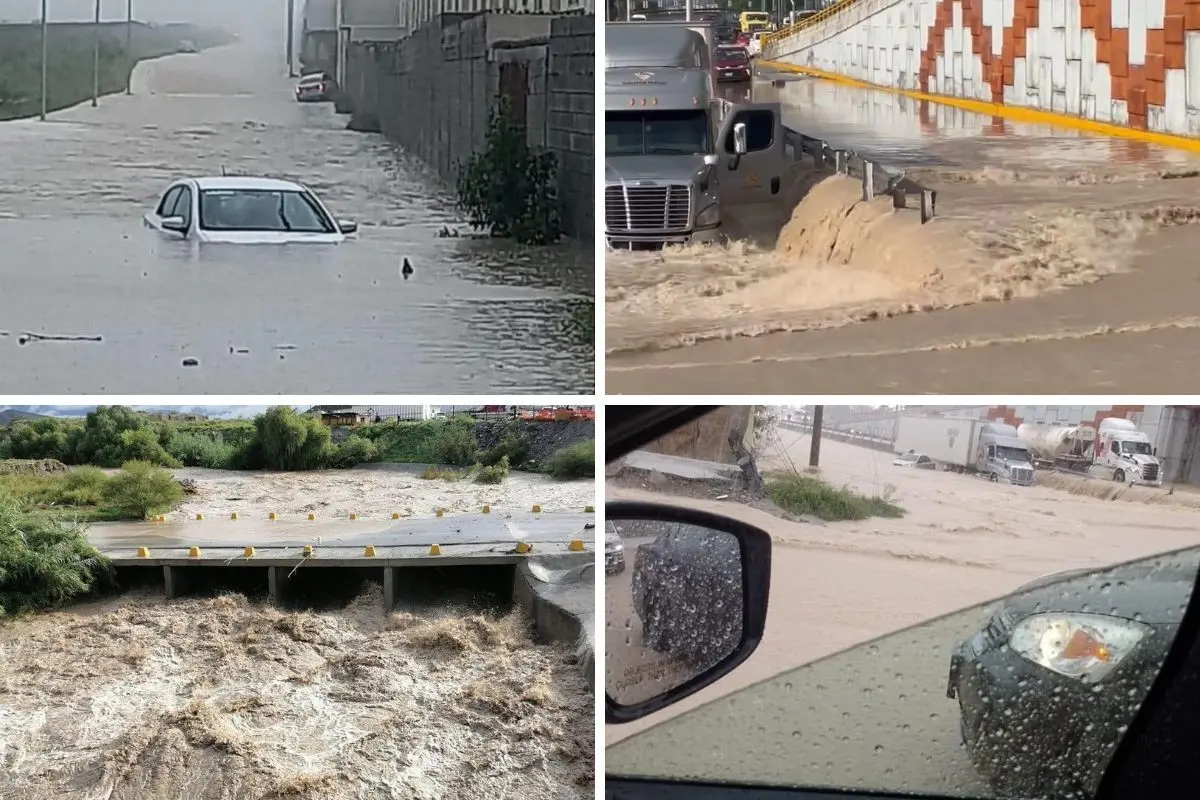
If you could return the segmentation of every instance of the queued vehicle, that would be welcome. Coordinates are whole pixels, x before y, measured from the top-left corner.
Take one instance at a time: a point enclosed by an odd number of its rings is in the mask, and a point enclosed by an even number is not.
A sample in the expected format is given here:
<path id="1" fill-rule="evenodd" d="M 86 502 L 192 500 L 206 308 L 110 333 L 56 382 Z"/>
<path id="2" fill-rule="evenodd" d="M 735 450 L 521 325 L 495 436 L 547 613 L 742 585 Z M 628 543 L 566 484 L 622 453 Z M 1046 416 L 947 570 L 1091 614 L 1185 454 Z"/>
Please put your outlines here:
<path id="1" fill-rule="evenodd" d="M 740 82 L 752 80 L 752 72 L 750 55 L 747 49 L 743 47 L 722 45 L 715 48 L 713 58 L 717 82 L 736 81 Z"/>
<path id="2" fill-rule="evenodd" d="M 325 72 L 321 72 L 301 76 L 295 88 L 297 102 L 333 102 L 336 84 L 332 77 Z"/>
<path id="3" fill-rule="evenodd" d="M 168 187 L 154 210 L 144 215 L 144 225 L 167 238 L 203 242 L 242 244 L 339 243 L 358 230 L 357 223 L 336 219 L 322 202 L 305 186 L 288 181 L 265 178 L 223 176 L 180 179 Z"/>
<path id="4" fill-rule="evenodd" d="M 911 450 L 900 454 L 893 459 L 892 464 L 895 466 L 919 469 L 936 469 L 936 463 L 928 456 Z"/>
<path id="5" fill-rule="evenodd" d="M 626 568 L 626 561 L 624 553 L 624 545 L 620 535 L 611 522 L 605 536 L 605 573 L 609 575 L 623 573 Z"/>
<path id="6" fill-rule="evenodd" d="M 1195 581 L 1199 557 L 1194 551 L 1120 566 L 1098 573 L 1089 568 L 1054 574 L 1025 585 L 1000 603 L 983 627 L 958 647 L 951 657 L 947 694 L 960 705 L 962 738 L 975 769 L 1000 795 L 1020 797 L 1094 797 L 1123 729 L 1136 714 L 1170 650 Z"/>
<path id="7" fill-rule="evenodd" d="M 638 547 L 635 554 L 632 581 L 633 606 L 642 626 L 643 642 L 654 651 L 679 658 L 698 667 L 707 667 L 735 649 L 742 634 L 743 600 L 741 583 L 732 578 L 741 572 L 741 555 L 737 540 L 721 533 L 684 525 L 663 523 L 663 530 L 651 541 Z"/>

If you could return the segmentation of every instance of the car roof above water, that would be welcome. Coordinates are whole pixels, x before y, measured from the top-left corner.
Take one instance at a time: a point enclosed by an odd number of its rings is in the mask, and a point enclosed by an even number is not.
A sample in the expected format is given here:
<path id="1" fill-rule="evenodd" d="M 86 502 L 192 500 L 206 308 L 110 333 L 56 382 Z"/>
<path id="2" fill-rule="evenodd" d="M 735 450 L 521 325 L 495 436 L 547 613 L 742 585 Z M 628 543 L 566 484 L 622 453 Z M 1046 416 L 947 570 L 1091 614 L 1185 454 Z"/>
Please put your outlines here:
<path id="1" fill-rule="evenodd" d="M 198 177 L 194 179 L 199 190 L 203 191 L 212 190 L 279 191 L 288 191 L 299 192 L 306 191 L 304 187 L 299 184 L 288 181 L 276 179 L 239 176 L 214 176 L 212 177 Z"/>

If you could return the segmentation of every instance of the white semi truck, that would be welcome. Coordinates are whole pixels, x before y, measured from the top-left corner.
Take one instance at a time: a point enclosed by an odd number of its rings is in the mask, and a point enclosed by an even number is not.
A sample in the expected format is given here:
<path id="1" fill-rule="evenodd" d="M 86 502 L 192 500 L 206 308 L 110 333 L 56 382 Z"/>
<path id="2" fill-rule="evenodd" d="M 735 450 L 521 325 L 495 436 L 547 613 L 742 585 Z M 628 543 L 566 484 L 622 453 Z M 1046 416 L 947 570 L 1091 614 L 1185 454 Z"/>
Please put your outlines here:
<path id="1" fill-rule="evenodd" d="M 1161 464 L 1147 435 L 1137 429 L 1135 424 L 1123 418 L 1111 417 L 1100 420 L 1098 428 L 1087 424 L 1072 426 L 1054 426 L 1026 423 L 1018 427 L 1018 436 L 1029 445 L 1038 464 L 1118 482 L 1162 486 Z"/>
<path id="2" fill-rule="evenodd" d="M 915 416 L 900 416 L 896 429 L 895 448 L 897 453 L 912 451 L 928 456 L 945 469 L 972 474 L 981 474 L 992 480 L 1027 486 L 1034 483 L 1034 472 L 1029 446 L 1018 437 L 1016 429 L 1012 425 L 981 420 Z"/>

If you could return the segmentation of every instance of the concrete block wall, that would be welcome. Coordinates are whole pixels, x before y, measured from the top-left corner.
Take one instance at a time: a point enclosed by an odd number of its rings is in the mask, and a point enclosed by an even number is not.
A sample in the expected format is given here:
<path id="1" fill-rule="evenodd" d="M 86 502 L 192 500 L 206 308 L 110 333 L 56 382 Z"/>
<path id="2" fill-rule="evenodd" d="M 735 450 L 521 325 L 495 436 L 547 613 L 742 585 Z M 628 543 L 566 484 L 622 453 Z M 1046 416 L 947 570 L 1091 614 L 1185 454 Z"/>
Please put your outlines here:
<path id="1" fill-rule="evenodd" d="M 558 162 L 558 185 L 564 230 L 575 238 L 589 242 L 594 237 L 595 101 L 596 54 L 595 47 L 595 16 L 560 17 L 552 21 L 549 51 L 549 101 L 546 123 L 548 147 L 556 154 Z"/>
<path id="2" fill-rule="evenodd" d="M 1186 135 L 1200 135 L 1200 0 L 861 0 L 838 14 L 767 45 L 766 58 L 822 69 L 888 87 L 922 91 L 1048 111 L 1145 130 Z"/>

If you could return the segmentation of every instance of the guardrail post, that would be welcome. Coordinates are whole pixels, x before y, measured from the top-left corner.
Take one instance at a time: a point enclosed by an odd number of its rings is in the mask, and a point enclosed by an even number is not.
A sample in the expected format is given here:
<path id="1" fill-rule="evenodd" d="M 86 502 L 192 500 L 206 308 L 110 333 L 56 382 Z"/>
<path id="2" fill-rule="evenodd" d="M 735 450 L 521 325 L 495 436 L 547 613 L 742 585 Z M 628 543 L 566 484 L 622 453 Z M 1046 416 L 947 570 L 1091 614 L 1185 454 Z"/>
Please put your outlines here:
<path id="1" fill-rule="evenodd" d="M 834 151 L 835 171 L 839 174 L 848 174 L 848 164 L 847 151 L 839 149 Z"/>
<path id="2" fill-rule="evenodd" d="M 868 160 L 863 160 L 863 176 L 862 180 L 863 198 L 864 201 L 870 201 L 874 196 L 874 166 L 872 162 Z"/>
<path id="3" fill-rule="evenodd" d="M 901 188 L 896 188 L 892 190 L 893 204 L 893 208 L 896 210 L 901 210 L 906 208 L 906 204 L 907 192 Z"/>
<path id="4" fill-rule="evenodd" d="M 923 189 L 921 195 L 921 223 L 924 224 L 931 220 L 935 215 L 936 201 L 936 191 L 929 189 Z"/>

